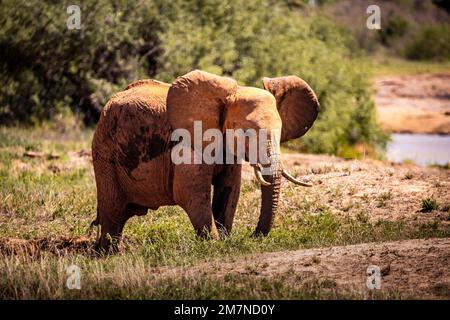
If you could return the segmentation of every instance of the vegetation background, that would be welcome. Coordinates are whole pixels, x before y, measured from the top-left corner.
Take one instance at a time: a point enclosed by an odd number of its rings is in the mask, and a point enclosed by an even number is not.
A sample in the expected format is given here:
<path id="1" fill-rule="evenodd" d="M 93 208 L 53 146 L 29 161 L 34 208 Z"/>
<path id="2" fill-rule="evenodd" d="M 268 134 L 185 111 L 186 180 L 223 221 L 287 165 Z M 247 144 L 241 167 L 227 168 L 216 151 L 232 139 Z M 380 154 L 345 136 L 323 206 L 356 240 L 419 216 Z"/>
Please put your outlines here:
<path id="1" fill-rule="evenodd" d="M 66 9 L 70 3 L 66 1 L 40 0 L 20 1 L 4 0 L 0 12 L 0 113 L 0 122 L 7 125 L 17 124 L 38 125 L 47 120 L 66 119 L 74 115 L 86 125 L 95 125 L 102 107 L 110 96 L 130 82 L 140 78 L 154 78 L 169 82 L 194 68 L 233 77 L 243 84 L 261 87 L 261 77 L 295 74 L 305 79 L 317 91 L 322 107 L 318 122 L 304 140 L 290 145 L 304 151 L 315 152 L 338 153 L 350 146 L 362 143 L 375 150 L 383 150 L 387 136 L 382 133 L 377 123 L 369 84 L 370 64 L 367 55 L 391 55 L 411 59 L 450 60 L 448 1 L 377 1 L 383 6 L 381 31 L 368 30 L 365 26 L 367 1 L 316 1 L 296 0 L 274 1 L 243 0 L 227 1 L 216 0 L 174 1 L 153 0 L 149 1 L 89 0 L 81 1 L 81 30 L 68 30 L 66 23 L 68 16 Z"/>

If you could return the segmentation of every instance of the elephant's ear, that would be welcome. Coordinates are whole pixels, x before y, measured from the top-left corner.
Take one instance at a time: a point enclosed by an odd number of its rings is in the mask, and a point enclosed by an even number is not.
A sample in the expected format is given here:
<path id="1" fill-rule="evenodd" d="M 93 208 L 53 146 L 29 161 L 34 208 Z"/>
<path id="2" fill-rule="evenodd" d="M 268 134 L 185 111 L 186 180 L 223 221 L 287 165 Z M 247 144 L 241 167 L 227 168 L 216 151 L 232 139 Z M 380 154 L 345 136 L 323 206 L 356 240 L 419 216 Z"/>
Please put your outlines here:
<path id="1" fill-rule="evenodd" d="M 276 97 L 278 111 L 282 120 L 282 125 L 281 142 L 283 142 L 303 136 L 312 126 L 317 117 L 320 107 L 316 94 L 305 81 L 296 76 L 284 76 L 286 77 L 268 78 L 263 78 L 263 82 L 264 88 L 272 93 Z"/>
<path id="2" fill-rule="evenodd" d="M 169 90 L 167 98 L 167 109 L 169 121 L 173 129 L 183 128 L 189 130 L 193 140 L 194 121 L 202 121 L 202 131 L 212 128 L 216 128 L 221 129 L 221 122 L 227 98 L 234 94 L 237 88 L 237 83 L 234 79 L 219 76 L 198 70 L 195 70 L 177 78 L 172 84 Z"/>

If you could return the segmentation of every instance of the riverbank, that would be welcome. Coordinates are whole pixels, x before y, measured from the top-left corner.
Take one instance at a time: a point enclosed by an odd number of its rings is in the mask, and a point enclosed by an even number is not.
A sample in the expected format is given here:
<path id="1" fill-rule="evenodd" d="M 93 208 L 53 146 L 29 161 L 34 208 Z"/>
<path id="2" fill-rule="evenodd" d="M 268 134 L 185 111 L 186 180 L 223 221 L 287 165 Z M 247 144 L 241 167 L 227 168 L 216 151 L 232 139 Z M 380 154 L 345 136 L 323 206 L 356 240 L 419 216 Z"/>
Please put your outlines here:
<path id="1" fill-rule="evenodd" d="M 378 76 L 373 79 L 375 94 L 375 100 L 379 121 L 384 129 L 396 133 L 411 133 L 450 135 L 450 73 L 437 73 L 433 74 L 391 75 Z"/>

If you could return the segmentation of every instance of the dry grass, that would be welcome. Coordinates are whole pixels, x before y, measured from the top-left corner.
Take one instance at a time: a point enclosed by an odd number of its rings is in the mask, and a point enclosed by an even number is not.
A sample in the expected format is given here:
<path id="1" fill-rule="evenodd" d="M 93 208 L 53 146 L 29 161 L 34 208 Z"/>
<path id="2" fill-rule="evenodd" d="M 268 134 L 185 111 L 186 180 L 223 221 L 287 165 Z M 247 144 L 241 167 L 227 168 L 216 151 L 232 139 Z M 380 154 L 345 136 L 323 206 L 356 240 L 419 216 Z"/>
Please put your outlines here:
<path id="1" fill-rule="evenodd" d="M 292 298 L 313 298 L 360 297 L 352 292 L 341 292 L 324 279 L 316 279 L 298 286 L 293 286 L 282 276 L 275 280 L 236 275 L 219 279 L 200 274 L 187 279 L 178 275 L 160 278 L 161 271 L 179 266 L 190 266 L 211 261 L 231 261 L 243 255 L 286 250 L 406 239 L 450 236 L 448 213 L 436 209 L 423 215 L 420 211 L 423 194 L 431 194 L 444 209 L 448 203 L 449 170 L 438 168 L 420 168 L 412 166 L 391 166 L 378 161 L 347 161 L 327 156 L 285 155 L 283 159 L 287 168 L 313 182 L 316 186 L 306 189 L 283 182 L 280 209 L 270 236 L 263 239 L 253 239 L 249 236 L 257 222 L 260 194 L 256 184 L 245 177 L 251 177 L 247 167 L 244 172 L 244 181 L 233 234 L 224 240 L 203 240 L 196 237 L 185 213 L 179 207 L 166 207 L 142 217 L 132 218 L 126 226 L 120 255 L 100 258 L 93 256 L 91 249 L 96 232 L 89 232 L 88 226 L 95 216 L 95 188 L 92 167 L 88 153 L 92 131 L 69 132 L 61 133 L 36 129 L 0 128 L 0 297 L 12 299 L 35 298 Z M 67 279 L 66 268 L 72 264 L 78 265 L 82 271 L 82 290 L 68 290 L 65 285 Z M 25 157 L 24 153 L 31 150 L 42 153 L 46 156 L 33 158 Z M 412 174 L 408 180 L 403 179 L 408 172 Z"/>

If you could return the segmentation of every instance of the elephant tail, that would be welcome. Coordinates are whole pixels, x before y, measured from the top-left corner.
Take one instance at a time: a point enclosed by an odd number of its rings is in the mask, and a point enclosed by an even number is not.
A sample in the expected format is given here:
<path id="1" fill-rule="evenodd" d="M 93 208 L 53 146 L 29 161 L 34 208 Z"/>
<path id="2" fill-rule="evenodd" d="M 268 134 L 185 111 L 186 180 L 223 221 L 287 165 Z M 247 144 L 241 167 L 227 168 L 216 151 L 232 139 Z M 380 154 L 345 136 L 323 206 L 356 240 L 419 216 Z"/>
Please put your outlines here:
<path id="1" fill-rule="evenodd" d="M 96 243 L 95 245 L 97 246 L 99 242 L 100 234 L 99 236 L 100 222 L 98 211 L 98 208 L 97 210 L 97 215 L 95 219 L 90 224 L 90 225 L 88 229 L 90 235 L 90 233 L 94 227 L 97 227 Z"/>
<path id="2" fill-rule="evenodd" d="M 96 218 L 90 223 L 90 227 L 89 227 L 90 229 L 94 227 L 95 226 L 99 226 L 100 224 L 100 217 L 98 207 L 97 208 L 96 213 Z"/>

